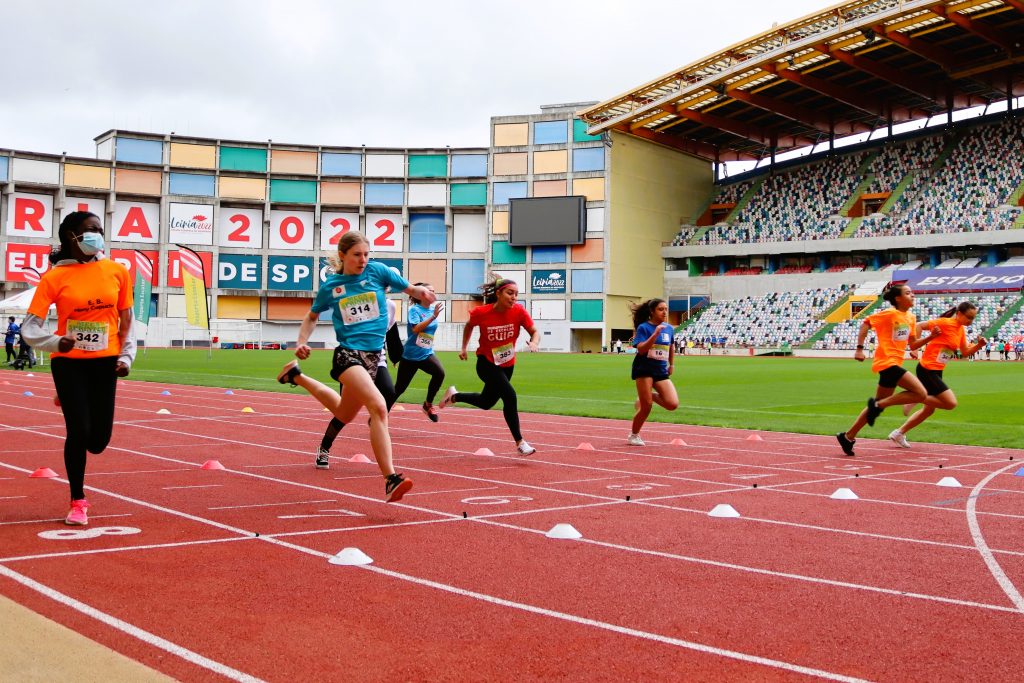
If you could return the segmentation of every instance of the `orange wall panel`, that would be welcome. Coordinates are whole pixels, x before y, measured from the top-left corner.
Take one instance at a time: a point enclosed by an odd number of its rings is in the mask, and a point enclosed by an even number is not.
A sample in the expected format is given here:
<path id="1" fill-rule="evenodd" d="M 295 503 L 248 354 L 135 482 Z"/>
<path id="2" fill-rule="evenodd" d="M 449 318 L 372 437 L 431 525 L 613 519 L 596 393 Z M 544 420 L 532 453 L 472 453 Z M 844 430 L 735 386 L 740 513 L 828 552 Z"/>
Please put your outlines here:
<path id="1" fill-rule="evenodd" d="M 480 305 L 481 302 L 469 300 L 454 300 L 449 302 L 449 317 L 451 322 L 460 323 L 468 322 L 470 310 Z"/>
<path id="2" fill-rule="evenodd" d="M 261 178 L 241 178 L 221 175 L 219 179 L 220 183 L 220 197 L 265 200 L 266 196 L 266 181 Z"/>
<path id="3" fill-rule="evenodd" d="M 226 295 L 217 297 L 217 318 L 222 319 L 259 320 L 261 317 L 260 297 L 256 296 L 228 296 Z"/>
<path id="4" fill-rule="evenodd" d="M 211 169 L 216 169 L 216 146 L 171 142 L 170 147 L 170 165 L 194 168 Z"/>
<path id="5" fill-rule="evenodd" d="M 523 175 L 527 174 L 527 166 L 528 162 L 527 153 L 523 152 L 521 153 L 498 153 L 494 154 L 494 175 L 500 176 L 513 175 Z"/>
<path id="6" fill-rule="evenodd" d="M 534 152 L 534 168 L 533 172 L 536 174 L 555 173 L 563 173 L 567 172 L 567 160 L 568 158 L 566 150 L 557 150 L 553 151 Z"/>
<path id="7" fill-rule="evenodd" d="M 325 181 L 320 183 L 321 204 L 334 204 L 359 205 L 361 196 L 361 184 L 357 182 L 333 182 Z"/>
<path id="8" fill-rule="evenodd" d="M 604 262 L 604 239 L 587 239 L 584 244 L 571 246 L 571 261 L 575 263 L 586 262 Z"/>
<path id="9" fill-rule="evenodd" d="M 100 166 L 82 165 L 66 163 L 64 167 L 64 185 L 71 186 L 110 190 L 111 181 L 110 166 Z"/>
<path id="10" fill-rule="evenodd" d="M 603 201 L 605 198 L 605 179 L 602 177 L 594 178 L 578 178 L 573 180 L 573 195 L 582 195 L 586 197 L 587 201 Z"/>
<path id="11" fill-rule="evenodd" d="M 316 175 L 318 160 L 316 152 L 308 152 L 273 149 L 271 153 L 271 172 L 278 173 L 290 173 Z"/>
<path id="12" fill-rule="evenodd" d="M 120 193 L 155 195 L 161 195 L 162 174 L 160 172 L 118 168 L 115 171 L 115 190 Z"/>
<path id="13" fill-rule="evenodd" d="M 494 127 L 494 146 L 498 147 L 503 146 L 522 146 L 528 144 L 529 127 L 528 123 L 517 123 L 513 124 L 496 124 Z"/>
<path id="14" fill-rule="evenodd" d="M 436 293 L 443 294 L 447 292 L 446 284 L 447 278 L 447 272 L 446 261 L 442 259 L 408 259 L 408 279 L 410 283 L 419 282 L 426 282 L 432 285 Z"/>
<path id="15" fill-rule="evenodd" d="M 533 186 L 533 197 L 544 197 L 565 196 L 567 188 L 567 180 L 551 180 L 549 181 L 534 181 Z"/>
<path id="16" fill-rule="evenodd" d="M 494 211 L 492 214 L 492 234 L 508 234 L 509 230 L 509 211 Z"/>
<path id="17" fill-rule="evenodd" d="M 267 319 L 272 320 L 300 320 L 306 316 L 309 312 L 312 304 L 312 299 L 298 298 L 267 297 Z"/>

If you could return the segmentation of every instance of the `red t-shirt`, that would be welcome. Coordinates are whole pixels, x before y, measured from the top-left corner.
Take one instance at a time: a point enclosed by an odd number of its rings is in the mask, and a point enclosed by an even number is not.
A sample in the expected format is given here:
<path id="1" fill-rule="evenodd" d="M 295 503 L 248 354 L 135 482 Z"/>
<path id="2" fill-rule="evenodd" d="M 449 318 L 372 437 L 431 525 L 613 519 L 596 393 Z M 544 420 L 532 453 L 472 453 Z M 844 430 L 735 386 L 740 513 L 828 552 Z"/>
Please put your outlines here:
<path id="1" fill-rule="evenodd" d="M 477 355 L 483 356 L 496 365 L 503 366 L 510 366 L 515 364 L 515 345 L 519 332 L 519 328 L 530 329 L 534 328 L 534 321 L 522 305 L 517 303 L 513 307 L 502 312 L 496 312 L 493 304 L 482 305 L 471 310 L 468 325 L 477 325 L 480 331 Z"/>

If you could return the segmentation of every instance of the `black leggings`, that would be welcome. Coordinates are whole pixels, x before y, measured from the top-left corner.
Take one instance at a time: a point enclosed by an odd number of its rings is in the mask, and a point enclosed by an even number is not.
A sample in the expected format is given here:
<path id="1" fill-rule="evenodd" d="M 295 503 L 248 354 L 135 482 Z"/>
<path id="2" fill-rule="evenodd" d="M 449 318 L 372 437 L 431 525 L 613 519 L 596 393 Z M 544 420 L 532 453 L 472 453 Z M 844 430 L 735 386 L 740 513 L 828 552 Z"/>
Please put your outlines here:
<path id="1" fill-rule="evenodd" d="M 397 399 L 395 388 L 388 370 L 386 366 L 378 366 L 374 383 L 384 398 L 388 412 L 390 412 Z M 333 416 L 324 434 L 320 448 L 325 451 L 329 451 L 341 430 L 346 425 L 337 418 Z M 339 384 L 339 397 L 343 391 L 343 385 Z"/>
<path id="2" fill-rule="evenodd" d="M 491 409 L 500 399 L 503 404 L 503 412 L 505 420 L 515 441 L 519 442 L 522 438 L 517 405 L 517 395 L 510 381 L 514 371 L 514 365 L 499 367 L 482 356 L 477 355 L 476 372 L 485 385 L 480 393 L 457 393 L 454 397 L 454 401 L 465 403 L 487 410 Z"/>
<path id="3" fill-rule="evenodd" d="M 54 357 L 51 362 L 52 376 L 65 421 L 67 434 L 64 446 L 64 458 L 66 471 L 70 486 L 71 498 L 75 500 L 84 498 L 84 482 L 87 453 L 99 454 L 107 447 L 112 435 L 117 377 L 115 373 L 117 362 L 116 355 L 92 359 L 72 359 L 64 357 Z"/>
<path id="4" fill-rule="evenodd" d="M 16 358 L 16 354 L 14 348 L 14 342 L 10 343 L 6 343 L 6 347 L 7 361 L 8 363 L 12 361 L 12 359 Z"/>
<path id="5" fill-rule="evenodd" d="M 431 377 L 427 388 L 426 402 L 432 403 L 445 378 L 445 370 L 435 355 L 431 354 L 425 359 L 417 361 L 402 358 L 399 365 L 395 390 L 396 396 L 401 396 L 408 387 L 417 370 L 422 370 Z"/>

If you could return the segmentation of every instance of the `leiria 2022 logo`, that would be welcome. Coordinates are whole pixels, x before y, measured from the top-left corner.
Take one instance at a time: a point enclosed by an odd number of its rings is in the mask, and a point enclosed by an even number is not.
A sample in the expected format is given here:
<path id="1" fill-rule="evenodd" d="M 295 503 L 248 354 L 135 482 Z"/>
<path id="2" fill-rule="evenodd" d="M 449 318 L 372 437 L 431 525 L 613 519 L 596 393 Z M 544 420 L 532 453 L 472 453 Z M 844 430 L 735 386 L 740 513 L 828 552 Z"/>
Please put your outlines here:
<path id="1" fill-rule="evenodd" d="M 538 293 L 563 294 L 566 292 L 566 274 L 561 271 L 538 271 L 534 270 L 532 274 L 531 281 L 531 293 Z"/>

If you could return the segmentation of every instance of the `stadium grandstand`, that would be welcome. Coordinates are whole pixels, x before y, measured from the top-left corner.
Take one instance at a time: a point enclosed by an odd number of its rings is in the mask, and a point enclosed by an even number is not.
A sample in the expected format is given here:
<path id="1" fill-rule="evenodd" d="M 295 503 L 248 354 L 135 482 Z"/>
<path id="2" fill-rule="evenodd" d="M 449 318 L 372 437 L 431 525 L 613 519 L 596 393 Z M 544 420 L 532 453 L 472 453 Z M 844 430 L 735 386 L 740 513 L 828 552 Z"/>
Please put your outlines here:
<path id="1" fill-rule="evenodd" d="M 663 201 L 679 215 L 662 247 L 664 289 L 681 339 L 711 340 L 726 347 L 776 346 L 785 341 L 809 354 L 852 348 L 862 316 L 869 314 L 886 282 L 905 281 L 922 290 L 916 315 L 923 321 L 963 299 L 977 300 L 981 310 L 971 333 L 1002 339 L 1018 332 L 1024 251 L 1024 4 L 1016 0 L 921 2 L 878 0 L 842 3 L 768 30 L 582 111 L 592 133 L 608 133 L 615 146 L 645 142 L 675 154 L 705 161 L 710 183 L 691 177 Z M 665 176 L 686 177 L 687 168 L 665 163 Z M 688 304 L 696 298 L 710 303 L 696 309 Z M 779 324 L 780 310 L 788 311 L 785 324 Z"/>

